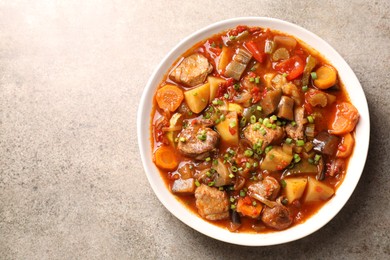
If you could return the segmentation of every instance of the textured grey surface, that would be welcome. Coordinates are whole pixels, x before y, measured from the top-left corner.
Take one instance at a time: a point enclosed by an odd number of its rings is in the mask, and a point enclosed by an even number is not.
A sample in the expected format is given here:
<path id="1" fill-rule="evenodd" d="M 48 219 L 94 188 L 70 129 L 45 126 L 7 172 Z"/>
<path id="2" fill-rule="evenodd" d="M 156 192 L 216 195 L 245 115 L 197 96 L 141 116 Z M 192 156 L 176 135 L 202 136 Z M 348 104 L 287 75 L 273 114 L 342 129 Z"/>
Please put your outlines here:
<path id="1" fill-rule="evenodd" d="M 378 1 L 241 1 L 165 1 L 103 1 L 3 1 L 0 6 L 0 259 L 245 259 L 333 259 L 390 259 L 389 186 L 390 70 L 390 2 L 386 0 Z M 151 73 L 166 53 L 184 37 L 213 22 L 239 16 L 266 16 L 284 19 L 304 27 L 328 41 L 346 60 L 358 76 L 368 99 L 371 116 L 372 133 L 368 161 L 358 187 L 344 209 L 324 228 L 304 239 L 283 245 L 259 248 L 236 246 L 213 240 L 187 227 L 168 212 L 157 199 L 148 183 L 140 162 L 136 138 L 136 112 L 141 93 Z"/>

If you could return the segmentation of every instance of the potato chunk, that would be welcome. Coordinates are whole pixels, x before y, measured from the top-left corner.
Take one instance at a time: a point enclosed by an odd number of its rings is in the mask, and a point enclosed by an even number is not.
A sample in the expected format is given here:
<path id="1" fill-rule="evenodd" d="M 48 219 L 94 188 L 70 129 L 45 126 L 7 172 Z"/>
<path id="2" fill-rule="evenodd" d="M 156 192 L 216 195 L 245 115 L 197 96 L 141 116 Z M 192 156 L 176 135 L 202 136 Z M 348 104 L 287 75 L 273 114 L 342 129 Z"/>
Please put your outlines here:
<path id="1" fill-rule="evenodd" d="M 205 83 L 205 84 L 187 91 L 184 94 L 185 100 L 187 104 L 191 111 L 195 113 L 199 113 L 208 105 L 210 94 L 210 85 L 209 83 Z"/>
<path id="2" fill-rule="evenodd" d="M 209 102 L 213 102 L 211 101 L 214 100 L 215 97 L 220 84 L 226 82 L 224 79 L 211 76 L 208 76 L 207 80 L 210 85 L 210 95 Z"/>
<path id="3" fill-rule="evenodd" d="M 228 112 L 230 113 L 226 114 L 225 119 L 226 120 L 222 121 L 216 125 L 216 128 L 221 137 L 222 141 L 223 141 L 229 144 L 236 145 L 238 144 L 238 124 L 237 113 L 235 112 Z"/>
<path id="4" fill-rule="evenodd" d="M 289 178 L 284 180 L 286 184 L 286 185 L 284 189 L 286 197 L 287 197 L 289 203 L 291 203 L 296 200 L 300 199 L 306 187 L 307 181 L 307 179 L 305 178 Z"/>
<path id="5" fill-rule="evenodd" d="M 309 177 L 308 176 L 307 192 L 305 197 L 304 200 L 305 203 L 309 202 L 324 201 L 329 199 L 334 193 L 334 189 L 319 181 L 313 178 Z"/>
<path id="6" fill-rule="evenodd" d="M 274 147 L 267 153 L 265 157 L 260 166 L 261 170 L 275 171 L 282 170 L 288 166 L 291 162 L 293 158 L 293 155 L 285 152 L 282 147 Z"/>

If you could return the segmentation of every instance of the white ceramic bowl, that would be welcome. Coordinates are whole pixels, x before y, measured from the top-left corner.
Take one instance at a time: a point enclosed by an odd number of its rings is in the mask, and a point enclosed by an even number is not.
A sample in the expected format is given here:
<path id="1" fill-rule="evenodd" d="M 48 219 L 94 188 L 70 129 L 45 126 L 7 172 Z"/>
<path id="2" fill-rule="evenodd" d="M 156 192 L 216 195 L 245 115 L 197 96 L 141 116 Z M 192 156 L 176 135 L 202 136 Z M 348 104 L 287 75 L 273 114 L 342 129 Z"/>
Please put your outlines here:
<path id="1" fill-rule="evenodd" d="M 316 231 L 327 223 L 340 211 L 352 194 L 362 174 L 368 151 L 370 130 L 369 113 L 366 99 L 362 88 L 356 76 L 344 59 L 327 43 L 316 35 L 294 24 L 277 19 L 258 17 L 244 17 L 221 21 L 199 30 L 183 40 L 170 51 L 154 71 L 145 88 L 138 109 L 137 128 L 139 148 L 144 168 L 148 179 L 155 193 L 163 205 L 174 215 L 183 222 L 194 229 L 210 237 L 230 243 L 249 246 L 264 246 L 284 243 L 302 238 Z M 355 152 L 350 160 L 347 172 L 343 182 L 332 199 L 327 203 L 314 215 L 305 222 L 283 231 L 263 234 L 243 233 L 231 233 L 226 229 L 218 227 L 207 222 L 181 204 L 167 188 L 158 170 L 152 161 L 151 135 L 150 133 L 153 96 L 164 75 L 177 58 L 196 43 L 224 30 L 236 27 L 238 25 L 258 26 L 277 30 L 292 35 L 300 39 L 321 53 L 337 69 L 353 103 L 358 108 L 360 115 L 360 120 L 356 129 L 356 139 Z"/>

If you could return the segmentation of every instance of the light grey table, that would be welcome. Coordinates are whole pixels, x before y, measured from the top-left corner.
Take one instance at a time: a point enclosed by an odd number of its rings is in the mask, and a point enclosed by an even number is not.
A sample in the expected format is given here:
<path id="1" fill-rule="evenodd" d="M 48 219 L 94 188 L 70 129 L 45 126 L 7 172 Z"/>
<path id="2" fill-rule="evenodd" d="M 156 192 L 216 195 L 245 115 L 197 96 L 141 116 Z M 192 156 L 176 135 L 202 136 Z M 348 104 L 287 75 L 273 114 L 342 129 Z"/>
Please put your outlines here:
<path id="1" fill-rule="evenodd" d="M 221 1 L 200 0 L 194 1 L 124 1 L 118 0 L 56 1 L 2 0 L 0 6 L 0 259 L 267 259 L 390 259 L 389 234 L 390 114 L 390 2 L 386 0 L 370 1 Z M 167 52 L 183 38 L 196 30 L 216 21 L 239 16 L 265 16 L 283 19 L 304 27 L 326 40 L 345 58 L 357 75 L 365 91 L 369 104 L 372 128 L 371 143 L 367 163 L 358 187 L 345 207 L 332 221 L 319 231 L 301 240 L 283 245 L 259 248 L 235 246 L 211 239 L 191 229 L 172 216 L 160 203 L 149 186 L 140 161 L 136 136 L 136 111 L 142 91 L 153 70 Z"/>

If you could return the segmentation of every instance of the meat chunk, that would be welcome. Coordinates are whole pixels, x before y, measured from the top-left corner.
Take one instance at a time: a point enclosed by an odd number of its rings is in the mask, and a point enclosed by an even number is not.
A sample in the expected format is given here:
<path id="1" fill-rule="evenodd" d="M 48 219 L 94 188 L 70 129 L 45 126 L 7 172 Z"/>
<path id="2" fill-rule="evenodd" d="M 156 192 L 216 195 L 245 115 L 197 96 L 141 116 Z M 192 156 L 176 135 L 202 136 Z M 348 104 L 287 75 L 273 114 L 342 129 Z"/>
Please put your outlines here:
<path id="1" fill-rule="evenodd" d="M 294 119 L 296 124 L 293 126 L 291 123 L 286 126 L 286 132 L 289 137 L 296 140 L 299 139 L 303 139 L 304 137 L 304 124 L 307 123 L 307 119 L 305 118 L 304 117 L 304 108 L 300 107 L 297 107 L 294 111 Z"/>
<path id="2" fill-rule="evenodd" d="M 252 184 L 248 187 L 248 189 L 252 194 L 256 194 L 268 200 L 275 200 L 280 190 L 280 186 L 278 181 L 274 178 L 270 176 L 266 176 L 263 180 L 256 183 Z M 255 196 L 251 196 L 255 198 L 257 197 Z"/>
<path id="3" fill-rule="evenodd" d="M 204 218 L 210 220 L 220 220 L 229 218 L 229 204 L 228 197 L 225 191 L 221 191 L 216 188 L 212 187 L 203 184 L 195 190 L 196 205 L 199 214 Z"/>
<path id="4" fill-rule="evenodd" d="M 189 126 L 181 131 L 179 135 L 179 142 L 177 148 L 182 154 L 196 159 L 201 160 L 209 156 L 210 152 L 212 152 L 216 147 L 218 143 L 219 139 L 219 134 L 210 128 L 202 126 L 201 127 L 197 126 Z"/>
<path id="5" fill-rule="evenodd" d="M 171 72 L 170 77 L 173 80 L 178 83 L 181 83 L 190 86 L 196 86 L 203 83 L 210 72 L 212 72 L 213 68 L 208 59 L 199 53 L 195 53 L 187 57 Z"/>
<path id="6" fill-rule="evenodd" d="M 264 224 L 269 227 L 272 228 L 279 230 L 283 230 L 287 228 L 292 224 L 293 220 L 293 218 L 289 210 L 284 206 L 278 203 L 272 208 L 266 206 L 264 207 L 261 219 Z"/>
<path id="7" fill-rule="evenodd" d="M 244 131 L 244 134 L 245 138 L 249 140 L 252 144 L 253 145 L 257 143 L 261 140 L 262 140 L 262 149 L 264 150 L 267 145 L 280 143 L 283 139 L 285 135 L 285 134 L 282 127 L 278 126 L 274 129 L 273 128 L 269 128 L 257 122 L 257 123 L 252 124 L 248 125 Z"/>

